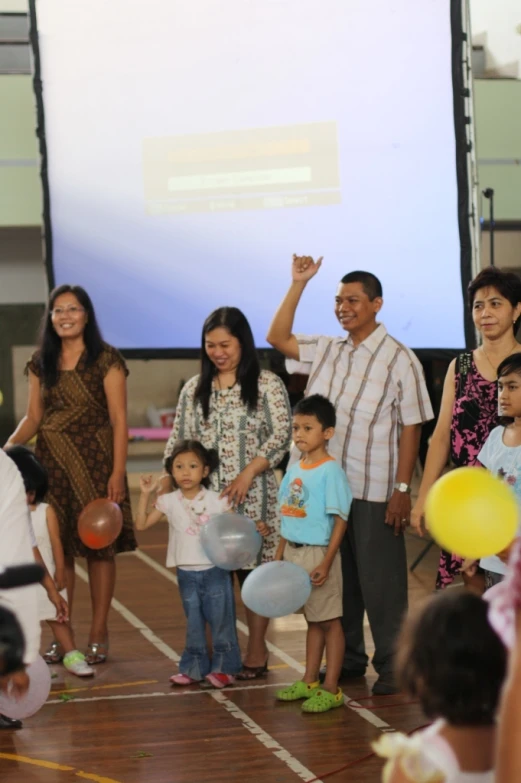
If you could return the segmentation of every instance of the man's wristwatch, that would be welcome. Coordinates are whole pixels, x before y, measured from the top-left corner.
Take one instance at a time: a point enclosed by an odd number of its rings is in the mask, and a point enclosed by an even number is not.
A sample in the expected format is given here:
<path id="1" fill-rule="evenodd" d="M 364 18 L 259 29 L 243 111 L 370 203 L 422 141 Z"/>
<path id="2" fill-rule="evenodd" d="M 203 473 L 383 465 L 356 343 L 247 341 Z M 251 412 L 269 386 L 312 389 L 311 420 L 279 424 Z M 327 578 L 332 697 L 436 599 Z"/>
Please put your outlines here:
<path id="1" fill-rule="evenodd" d="M 401 493 L 410 494 L 411 492 L 411 486 L 403 482 L 399 482 L 394 484 L 394 490 L 395 490 Z"/>

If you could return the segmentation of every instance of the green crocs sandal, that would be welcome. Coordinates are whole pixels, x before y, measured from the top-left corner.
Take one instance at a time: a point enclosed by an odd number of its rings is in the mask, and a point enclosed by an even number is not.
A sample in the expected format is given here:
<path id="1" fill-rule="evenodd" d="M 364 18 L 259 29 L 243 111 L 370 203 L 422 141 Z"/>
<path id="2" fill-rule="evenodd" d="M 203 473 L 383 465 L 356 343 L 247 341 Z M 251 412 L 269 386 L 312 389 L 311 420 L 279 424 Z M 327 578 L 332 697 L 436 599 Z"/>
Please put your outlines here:
<path id="1" fill-rule="evenodd" d="M 302 711 L 308 713 L 322 713 L 343 705 L 343 693 L 339 687 L 337 694 L 333 694 L 328 691 L 321 689 L 316 689 L 312 695 L 302 705 Z"/>
<path id="2" fill-rule="evenodd" d="M 302 681 L 298 681 L 289 686 L 280 690 L 276 691 L 275 696 L 277 700 L 290 702 L 302 699 L 309 700 L 314 691 L 318 689 L 320 685 L 319 681 L 309 684 Z"/>

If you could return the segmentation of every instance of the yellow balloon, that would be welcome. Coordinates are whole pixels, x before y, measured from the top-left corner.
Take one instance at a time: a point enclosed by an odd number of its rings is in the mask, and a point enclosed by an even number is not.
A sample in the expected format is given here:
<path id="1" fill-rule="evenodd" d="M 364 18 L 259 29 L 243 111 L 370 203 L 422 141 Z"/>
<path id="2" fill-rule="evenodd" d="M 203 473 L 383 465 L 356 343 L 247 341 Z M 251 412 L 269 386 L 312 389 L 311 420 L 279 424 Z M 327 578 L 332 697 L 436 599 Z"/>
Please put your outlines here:
<path id="1" fill-rule="evenodd" d="M 425 517 L 429 531 L 438 544 L 444 549 L 461 557 L 477 559 L 496 554 L 509 546 L 515 537 L 518 525 L 519 507 L 516 496 L 507 484 L 483 468 L 473 467 L 464 467 L 455 470 L 445 475 L 436 482 L 427 495 L 425 507 Z"/>

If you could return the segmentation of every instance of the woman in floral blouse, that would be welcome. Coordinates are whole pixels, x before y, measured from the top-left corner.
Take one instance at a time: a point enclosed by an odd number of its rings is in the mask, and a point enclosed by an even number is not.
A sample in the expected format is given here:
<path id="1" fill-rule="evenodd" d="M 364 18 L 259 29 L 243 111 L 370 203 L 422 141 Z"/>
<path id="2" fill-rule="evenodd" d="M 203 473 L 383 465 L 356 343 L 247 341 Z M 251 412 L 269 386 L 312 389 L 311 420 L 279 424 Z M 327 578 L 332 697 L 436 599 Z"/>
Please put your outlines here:
<path id="1" fill-rule="evenodd" d="M 288 396 L 283 382 L 273 372 L 261 370 L 250 326 L 244 314 L 236 308 L 222 307 L 212 313 L 203 325 L 201 372 L 188 381 L 181 392 L 172 432 L 165 451 L 165 458 L 169 456 L 178 439 L 197 439 L 208 449 L 218 450 L 220 465 L 211 477 L 212 489 L 226 495 L 239 512 L 258 522 L 265 522 L 271 531 L 263 540 L 261 562 L 273 560 L 277 546 L 280 526 L 277 497 L 277 485 L 274 469 L 288 451 L 291 439 L 291 415 Z M 265 635 L 269 621 L 246 609 L 249 632 L 248 645 L 240 679 L 252 679 L 266 675 L 268 657 Z M 241 584 L 249 571 L 236 572 Z"/>

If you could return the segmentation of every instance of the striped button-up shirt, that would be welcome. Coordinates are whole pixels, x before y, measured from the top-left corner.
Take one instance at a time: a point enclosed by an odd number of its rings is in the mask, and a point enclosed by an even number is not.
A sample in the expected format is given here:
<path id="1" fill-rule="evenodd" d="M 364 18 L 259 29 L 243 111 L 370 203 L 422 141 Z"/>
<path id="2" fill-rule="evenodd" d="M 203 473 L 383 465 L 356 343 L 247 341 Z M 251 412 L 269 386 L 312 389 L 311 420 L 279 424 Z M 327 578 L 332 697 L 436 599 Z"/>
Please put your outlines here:
<path id="1" fill-rule="evenodd" d="M 326 396 L 336 407 L 337 421 L 335 433 L 329 443 L 328 452 L 343 466 L 355 498 L 383 503 L 390 498 L 395 483 L 398 460 L 398 443 L 403 426 L 419 424 L 434 418 L 421 365 L 414 353 L 389 335 L 381 323 L 372 334 L 356 347 L 350 338 L 297 335 L 300 356 L 299 361 L 287 360 L 288 372 L 310 375 L 305 396 L 318 393 Z"/>

